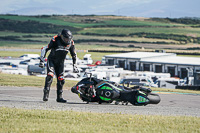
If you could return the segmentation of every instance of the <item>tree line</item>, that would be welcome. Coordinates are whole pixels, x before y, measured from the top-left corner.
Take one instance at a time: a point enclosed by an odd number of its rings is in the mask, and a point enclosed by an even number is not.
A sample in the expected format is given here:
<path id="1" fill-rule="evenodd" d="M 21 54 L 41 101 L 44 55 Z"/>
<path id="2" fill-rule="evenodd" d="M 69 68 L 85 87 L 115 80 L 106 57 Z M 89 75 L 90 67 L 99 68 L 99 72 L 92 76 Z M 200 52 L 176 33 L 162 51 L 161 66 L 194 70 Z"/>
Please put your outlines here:
<path id="1" fill-rule="evenodd" d="M 156 21 L 163 22 L 167 22 L 167 23 L 171 22 L 174 23 L 189 24 L 200 25 L 200 18 L 194 18 L 196 17 L 193 18 L 189 17 L 186 17 L 182 18 L 151 18 L 151 20 Z"/>

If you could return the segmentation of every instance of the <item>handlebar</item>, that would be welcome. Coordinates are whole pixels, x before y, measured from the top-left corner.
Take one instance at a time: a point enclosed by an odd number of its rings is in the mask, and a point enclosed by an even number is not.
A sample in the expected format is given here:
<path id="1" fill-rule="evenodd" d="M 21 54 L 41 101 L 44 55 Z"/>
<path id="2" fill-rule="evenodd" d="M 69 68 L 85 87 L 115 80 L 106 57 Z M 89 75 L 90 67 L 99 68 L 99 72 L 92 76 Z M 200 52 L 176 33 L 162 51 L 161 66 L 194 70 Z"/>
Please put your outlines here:
<path id="1" fill-rule="evenodd" d="M 85 72 L 84 76 L 85 75 L 87 75 L 88 78 L 88 74 L 89 74 L 90 81 L 91 81 L 92 75 L 92 73 L 89 73 Z"/>

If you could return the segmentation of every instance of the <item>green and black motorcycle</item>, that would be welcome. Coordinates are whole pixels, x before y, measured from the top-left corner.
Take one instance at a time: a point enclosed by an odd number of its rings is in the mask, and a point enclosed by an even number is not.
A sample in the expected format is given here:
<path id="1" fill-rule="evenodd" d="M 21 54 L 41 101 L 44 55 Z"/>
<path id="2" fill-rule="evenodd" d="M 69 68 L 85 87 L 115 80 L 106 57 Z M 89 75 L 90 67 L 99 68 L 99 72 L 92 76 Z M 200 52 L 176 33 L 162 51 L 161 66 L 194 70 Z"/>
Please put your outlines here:
<path id="1" fill-rule="evenodd" d="M 78 95 L 83 101 L 88 103 L 91 102 L 98 102 L 99 104 L 104 103 L 112 103 L 114 100 L 116 105 L 120 103 L 125 104 L 131 103 L 133 105 L 142 106 L 140 105 L 154 104 L 158 104 L 160 101 L 161 100 L 159 95 L 151 92 L 153 91 L 149 88 L 142 87 L 138 86 L 132 87 L 128 87 L 116 84 L 115 82 L 104 80 L 99 79 L 92 77 L 92 74 L 90 74 L 90 76 L 86 78 L 83 79 L 74 86 L 71 89 L 72 92 L 78 94 Z"/>

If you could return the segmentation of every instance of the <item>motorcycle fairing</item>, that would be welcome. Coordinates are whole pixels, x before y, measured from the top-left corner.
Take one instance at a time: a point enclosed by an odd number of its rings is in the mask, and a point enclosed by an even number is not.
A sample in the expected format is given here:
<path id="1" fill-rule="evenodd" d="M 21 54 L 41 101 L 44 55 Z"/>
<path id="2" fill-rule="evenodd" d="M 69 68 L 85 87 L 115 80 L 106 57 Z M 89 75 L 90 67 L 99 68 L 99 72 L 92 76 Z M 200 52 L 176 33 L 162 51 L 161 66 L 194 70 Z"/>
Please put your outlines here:
<path id="1" fill-rule="evenodd" d="M 137 102 L 140 103 L 144 103 L 149 102 L 149 100 L 142 96 L 138 96 L 137 98 Z"/>
<path id="2" fill-rule="evenodd" d="M 121 89 L 116 87 L 113 85 L 107 82 L 103 81 L 101 82 L 97 85 L 96 92 L 98 97 L 99 95 L 99 98 L 103 101 L 109 102 L 117 99 L 120 97 L 120 91 Z"/>
<path id="3" fill-rule="evenodd" d="M 149 102 L 149 98 L 148 100 L 147 94 L 143 93 L 145 92 L 139 91 L 138 91 L 136 95 L 136 101 L 135 105 L 147 105 Z"/>

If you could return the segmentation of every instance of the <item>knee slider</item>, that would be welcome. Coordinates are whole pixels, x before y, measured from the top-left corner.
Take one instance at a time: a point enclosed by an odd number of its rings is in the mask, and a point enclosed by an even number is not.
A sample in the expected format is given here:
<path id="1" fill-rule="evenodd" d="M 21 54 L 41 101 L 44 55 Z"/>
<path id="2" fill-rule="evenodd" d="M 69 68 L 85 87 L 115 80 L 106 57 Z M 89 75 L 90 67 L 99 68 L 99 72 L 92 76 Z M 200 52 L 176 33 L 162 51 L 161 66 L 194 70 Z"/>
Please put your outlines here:
<path id="1" fill-rule="evenodd" d="M 53 75 L 50 75 L 49 72 L 46 78 L 47 83 L 48 82 L 52 82 L 53 78 Z"/>
<path id="2" fill-rule="evenodd" d="M 49 76 L 53 77 L 54 75 L 54 73 L 52 72 L 50 72 L 46 75 Z"/>
<path id="3" fill-rule="evenodd" d="M 63 85 L 65 83 L 64 76 L 59 76 L 58 78 L 59 82 Z"/>

